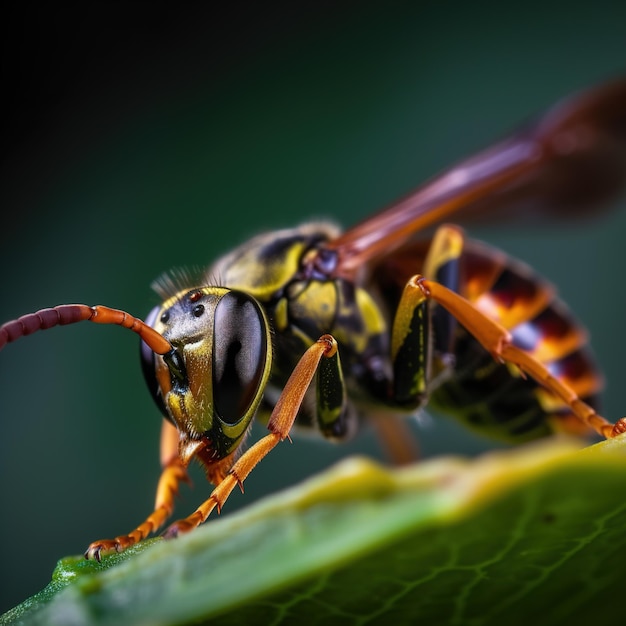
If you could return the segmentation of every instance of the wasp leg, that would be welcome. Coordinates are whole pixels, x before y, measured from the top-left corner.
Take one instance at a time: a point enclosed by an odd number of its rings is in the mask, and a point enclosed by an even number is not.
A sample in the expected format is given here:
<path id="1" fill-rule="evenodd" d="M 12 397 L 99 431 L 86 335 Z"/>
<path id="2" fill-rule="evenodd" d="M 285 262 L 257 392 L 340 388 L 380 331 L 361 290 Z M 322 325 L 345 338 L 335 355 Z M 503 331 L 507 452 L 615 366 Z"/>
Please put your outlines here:
<path id="1" fill-rule="evenodd" d="M 408 286 L 403 292 L 395 315 L 392 336 L 391 356 L 393 367 L 393 401 L 406 408 L 419 406 L 425 396 L 430 378 L 439 374 L 453 363 L 457 321 L 454 315 L 441 306 L 433 306 L 425 295 Z M 454 291 L 458 291 L 460 280 L 460 265 L 464 242 L 463 232 L 458 227 L 443 225 L 435 233 L 424 264 L 425 274 Z M 431 372 L 433 354 L 439 356 L 436 365 L 439 371 Z"/>
<path id="2" fill-rule="evenodd" d="M 400 408 L 413 408 L 419 406 L 425 397 L 429 377 L 430 353 L 430 315 L 428 298 L 422 293 L 407 285 L 404 290 L 395 314 L 391 339 L 391 354 L 393 373 L 392 399 Z"/>
<path id="3" fill-rule="evenodd" d="M 378 413 L 374 411 L 368 414 L 368 419 L 374 430 L 388 459 L 396 466 L 401 466 L 415 463 L 420 457 L 419 445 L 415 436 L 410 427 L 405 415 L 399 415 L 387 412 Z"/>
<path id="4" fill-rule="evenodd" d="M 137 543 L 159 528 L 172 514 L 174 507 L 174 499 L 178 492 L 180 483 L 188 480 L 187 472 L 178 455 L 178 430 L 168 421 L 164 419 L 161 434 L 161 448 L 160 452 L 162 471 L 157 488 L 154 510 L 143 523 L 128 534 L 119 536 L 112 540 L 101 540 L 91 543 L 85 553 L 85 558 L 100 561 L 102 555 L 114 552 L 120 552 Z"/>
<path id="5" fill-rule="evenodd" d="M 349 411 L 347 395 L 338 349 L 334 354 L 320 362 L 317 373 L 316 398 L 317 421 L 321 434 L 328 439 L 341 440 L 347 439 L 355 431 L 355 414 Z"/>
<path id="6" fill-rule="evenodd" d="M 432 374 L 429 370 L 431 350 L 438 356 L 442 369 L 453 366 L 457 319 L 443 307 L 430 305 L 412 288 L 403 294 L 396 314 L 392 337 L 392 359 L 394 371 L 393 401 L 405 407 L 419 405 L 424 396 Z M 443 225 L 437 229 L 430 246 L 424 264 L 424 274 L 458 292 L 460 283 L 460 266 L 464 243 L 464 235 L 460 228 L 450 225 Z M 404 465 L 415 461 L 419 456 L 417 442 L 408 428 L 404 417 L 387 414 L 372 416 L 371 421 L 395 465 Z M 429 322 L 434 332 L 429 332 L 428 327 Z"/>
<path id="7" fill-rule="evenodd" d="M 301 405 L 305 394 L 318 368 L 322 357 L 333 357 L 337 351 L 337 341 L 330 335 L 324 335 L 304 353 L 287 382 L 272 412 L 267 426 L 270 433 L 258 441 L 239 458 L 222 481 L 218 484 L 205 502 L 191 515 L 170 525 L 163 535 L 168 539 L 193 529 L 205 521 L 214 508 L 220 510 L 236 485 L 242 488 L 244 481 L 255 466 L 281 441 L 288 437 Z"/>
<path id="8" fill-rule="evenodd" d="M 433 300 L 445 308 L 500 362 L 508 362 L 517 366 L 521 371 L 530 375 L 539 383 L 561 398 L 578 418 L 607 439 L 626 432 L 626 418 L 621 418 L 614 425 L 596 413 L 592 408 L 582 401 L 570 387 L 553 376 L 543 364 L 523 350 L 512 344 L 511 335 L 505 328 L 485 315 L 463 297 L 440 284 L 417 275 L 409 281 L 406 288 L 415 291 L 414 299 Z"/>
<path id="9" fill-rule="evenodd" d="M 404 291 L 397 308 L 392 329 L 391 352 L 393 379 L 390 402 L 404 409 L 417 407 L 423 402 L 432 374 L 430 370 L 433 352 L 438 355 L 440 364 L 439 369 L 443 370 L 453 364 L 457 320 L 443 307 L 433 307 L 423 295 L 410 288 Z M 424 263 L 425 273 L 454 290 L 458 290 L 460 281 L 460 266 L 464 240 L 463 231 L 457 227 L 442 225 L 435 234 Z M 386 414 L 373 416 L 371 421 L 394 463 L 400 465 L 415 461 L 419 456 L 417 443 L 401 417 Z"/>
<path id="10" fill-rule="evenodd" d="M 451 225 L 442 225 L 435 233 L 424 262 L 423 275 L 435 281 L 453 291 L 459 293 L 461 282 L 461 260 L 464 244 L 464 233 L 459 227 Z M 443 307 L 435 306 L 431 311 L 432 338 L 434 351 L 447 364 L 452 364 L 455 352 L 456 331 L 458 324 L 456 318 Z"/>

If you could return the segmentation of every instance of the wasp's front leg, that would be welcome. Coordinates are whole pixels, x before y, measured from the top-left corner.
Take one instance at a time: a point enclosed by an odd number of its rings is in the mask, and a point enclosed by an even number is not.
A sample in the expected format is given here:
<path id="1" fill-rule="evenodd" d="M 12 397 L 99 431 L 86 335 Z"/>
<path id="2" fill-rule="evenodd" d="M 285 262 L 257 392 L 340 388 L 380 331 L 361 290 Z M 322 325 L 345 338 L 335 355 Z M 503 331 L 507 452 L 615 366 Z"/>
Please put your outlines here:
<path id="1" fill-rule="evenodd" d="M 174 500 L 179 490 L 180 482 L 188 480 L 187 471 L 178 455 L 178 430 L 168 421 L 164 419 L 161 434 L 160 452 L 162 471 L 157 488 L 154 511 L 148 516 L 144 522 L 128 534 L 119 536 L 111 540 L 101 540 L 91 543 L 85 553 L 85 558 L 100 561 L 102 555 L 115 552 L 120 552 L 142 540 L 162 526 L 171 515 L 174 508 Z"/>
<path id="2" fill-rule="evenodd" d="M 163 535 L 167 538 L 171 538 L 194 529 L 206 520 L 214 508 L 220 510 L 236 485 L 243 489 L 243 483 L 254 467 L 281 441 L 288 437 L 310 383 L 320 368 L 320 361 L 333 360 L 338 349 L 336 340 L 330 335 L 323 335 L 304 353 L 288 380 L 273 410 L 267 426 L 270 433 L 258 441 L 239 458 L 227 474 L 215 488 L 206 501 L 200 505 L 193 514 L 170 525 Z M 331 400 L 329 407 L 335 403 Z"/>

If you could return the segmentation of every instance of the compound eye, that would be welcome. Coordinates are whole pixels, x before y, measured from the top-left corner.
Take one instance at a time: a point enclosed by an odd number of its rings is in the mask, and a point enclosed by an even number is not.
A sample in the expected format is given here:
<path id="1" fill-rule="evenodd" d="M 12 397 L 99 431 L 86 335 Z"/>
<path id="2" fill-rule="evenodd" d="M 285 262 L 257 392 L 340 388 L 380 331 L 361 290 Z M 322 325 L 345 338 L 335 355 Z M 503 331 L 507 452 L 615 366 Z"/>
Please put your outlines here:
<path id="1" fill-rule="evenodd" d="M 248 295 L 235 291 L 231 291 L 222 297 L 217 305 L 215 313 L 213 363 L 213 396 L 216 412 L 224 423 L 231 425 L 237 423 L 246 413 L 258 395 L 260 383 L 266 366 L 267 344 L 266 323 L 258 303 Z"/>
<path id="2" fill-rule="evenodd" d="M 140 343 L 140 355 L 143 374 L 150 393 L 158 408 L 162 415 L 169 416 L 165 407 L 163 399 L 159 391 L 156 375 L 156 355 L 143 340 Z M 150 312 L 144 322 L 151 327 L 154 327 L 161 307 L 156 305 Z"/>

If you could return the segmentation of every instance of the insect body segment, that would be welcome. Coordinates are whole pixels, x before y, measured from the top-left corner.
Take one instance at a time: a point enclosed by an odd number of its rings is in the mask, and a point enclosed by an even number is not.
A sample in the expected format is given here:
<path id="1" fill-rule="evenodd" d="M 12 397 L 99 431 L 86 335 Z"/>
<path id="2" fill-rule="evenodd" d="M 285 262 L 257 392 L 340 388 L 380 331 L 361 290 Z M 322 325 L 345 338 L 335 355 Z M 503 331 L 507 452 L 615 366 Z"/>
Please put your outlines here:
<path id="1" fill-rule="evenodd" d="M 412 446 L 397 434 L 397 414 L 412 414 L 427 402 L 487 436 L 515 443 L 546 436 L 558 430 L 579 433 L 592 429 L 606 438 L 626 432 L 626 417 L 613 425 L 595 412 L 602 379 L 586 345 L 586 333 L 545 280 L 500 251 L 467 238 L 460 227 L 440 223 L 453 213 L 467 219 L 495 210 L 506 216 L 519 211 L 519 202 L 546 205 L 572 201 L 572 189 L 580 205 L 596 206 L 626 180 L 626 80 L 618 80 L 566 102 L 495 146 L 458 165 L 385 210 L 342 234 L 333 224 L 313 223 L 256 237 L 218 260 L 196 284 L 179 284 L 167 277 L 156 284 L 164 303 L 151 312 L 145 323 L 121 311 L 99 306 L 65 305 L 28 315 L 0 327 L 0 346 L 40 329 L 85 320 L 122 325 L 141 335 L 141 365 L 151 394 L 163 418 L 161 434 L 161 473 L 153 512 L 130 533 L 92 543 L 85 553 L 88 559 L 129 547 L 160 528 L 172 513 L 177 492 L 192 459 L 201 463 L 215 488 L 195 512 L 169 526 L 164 535 L 171 538 L 204 522 L 214 508 L 220 509 L 236 486 L 241 486 L 254 467 L 297 426 L 315 430 L 328 440 L 343 441 L 368 422 L 376 423 L 398 462 L 411 456 Z M 255 415 L 266 421 L 269 433 L 245 450 L 244 442 Z"/>
<path id="2" fill-rule="evenodd" d="M 569 386 L 589 404 L 596 409 L 602 379 L 586 344 L 586 333 L 564 304 L 556 298 L 554 289 L 525 266 L 482 244 L 467 242 L 464 258 L 465 273 L 467 277 L 465 294 L 478 310 L 509 332 L 507 340 L 547 367 L 550 372 Z M 572 411 L 561 397 L 542 387 L 535 388 L 509 368 L 501 365 L 486 353 L 478 349 L 473 339 L 462 333 L 457 344 L 457 376 L 434 394 L 433 401 L 446 410 L 463 414 L 464 421 L 477 428 L 508 441 L 532 438 L 556 430 L 582 431 L 580 420 L 572 419 Z"/>

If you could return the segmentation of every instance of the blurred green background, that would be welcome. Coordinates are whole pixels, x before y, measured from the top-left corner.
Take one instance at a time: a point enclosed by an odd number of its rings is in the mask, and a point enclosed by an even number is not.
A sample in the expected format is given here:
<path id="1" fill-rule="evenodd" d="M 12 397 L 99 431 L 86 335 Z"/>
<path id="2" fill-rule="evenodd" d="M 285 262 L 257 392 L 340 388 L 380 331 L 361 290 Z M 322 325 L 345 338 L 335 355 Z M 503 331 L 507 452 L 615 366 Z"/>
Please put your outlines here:
<path id="1" fill-rule="evenodd" d="M 626 5 L 619 1 L 494 3 L 317 1 L 217 10 L 204 3 L 159 4 L 90 2 L 77 5 L 16 6 L 5 11 L 2 206 L 0 261 L 3 271 L 0 321 L 48 306 L 69 302 L 104 303 L 143 316 L 158 301 L 148 285 L 168 268 L 203 266 L 253 233 L 329 216 L 346 227 L 393 200 L 448 165 L 493 141 L 525 118 L 572 92 L 626 71 Z M 158 471 L 159 416 L 143 385 L 135 337 L 119 329 L 85 324 L 40 334 L 8 347 L 0 356 L 0 555 L 0 612 L 44 587 L 58 557 L 82 552 L 90 541 L 129 531 L 151 509 Z M 477 229 L 472 232 L 530 263 L 558 285 L 561 293 L 591 330 L 595 351 L 607 374 L 606 413 L 614 419 L 626 413 L 622 396 L 625 298 L 621 277 L 625 263 L 626 201 L 601 220 L 555 229 Z M 375 441 L 367 433 L 345 448 L 299 438 L 273 452 L 250 477 L 243 497 L 235 493 L 224 514 L 286 484 L 292 484 L 347 453 L 361 450 L 379 456 Z M 490 446 L 436 417 L 419 428 L 423 454 L 473 453 Z M 183 489 L 177 513 L 187 514 L 210 493 L 200 472 L 194 472 L 195 489 Z"/>

